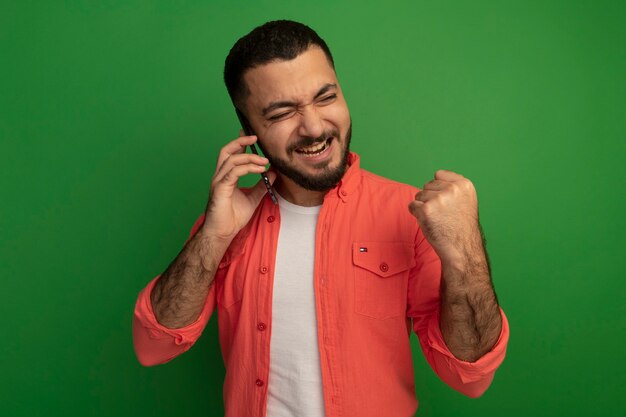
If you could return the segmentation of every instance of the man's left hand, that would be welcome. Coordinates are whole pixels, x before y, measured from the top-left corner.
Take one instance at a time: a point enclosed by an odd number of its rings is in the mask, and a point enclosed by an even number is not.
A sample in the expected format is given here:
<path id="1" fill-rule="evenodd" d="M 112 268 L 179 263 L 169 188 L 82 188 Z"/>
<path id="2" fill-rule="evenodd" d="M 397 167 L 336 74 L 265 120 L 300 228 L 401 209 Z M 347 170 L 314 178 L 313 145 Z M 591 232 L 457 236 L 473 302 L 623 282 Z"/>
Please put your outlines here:
<path id="1" fill-rule="evenodd" d="M 482 239 L 478 219 L 478 206 L 475 188 L 470 180 L 461 175 L 451 171 L 439 170 L 435 174 L 435 178 L 425 184 L 422 190 L 417 193 L 414 200 L 409 205 L 409 210 L 417 219 L 426 238 L 435 250 L 443 262 L 463 265 L 469 253 L 482 252 Z"/>

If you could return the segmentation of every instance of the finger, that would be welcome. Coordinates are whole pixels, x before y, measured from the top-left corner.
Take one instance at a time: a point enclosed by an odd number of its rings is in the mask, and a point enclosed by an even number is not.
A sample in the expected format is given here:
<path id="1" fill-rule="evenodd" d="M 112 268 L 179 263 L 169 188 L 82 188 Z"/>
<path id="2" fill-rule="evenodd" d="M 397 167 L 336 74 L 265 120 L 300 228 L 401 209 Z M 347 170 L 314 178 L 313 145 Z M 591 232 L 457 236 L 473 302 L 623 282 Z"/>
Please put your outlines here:
<path id="1" fill-rule="evenodd" d="M 226 173 L 236 166 L 250 163 L 265 167 L 269 162 L 266 158 L 258 155 L 245 153 L 243 154 L 238 154 L 232 155 L 225 160 L 222 165 L 218 169 L 214 175 L 213 181 L 219 181 L 223 176 Z"/>
<path id="2" fill-rule="evenodd" d="M 216 172 L 230 155 L 245 153 L 245 147 L 251 145 L 256 142 L 257 138 L 254 134 L 250 136 L 242 136 L 234 140 L 227 144 L 221 149 L 219 154 L 218 159 L 216 166 L 217 167 Z"/>
<path id="3" fill-rule="evenodd" d="M 449 186 L 450 183 L 446 181 L 434 179 L 430 181 L 426 183 L 425 182 L 423 189 L 426 190 L 442 190 Z"/>
<path id="4" fill-rule="evenodd" d="M 239 135 L 240 137 L 245 136 L 245 133 L 243 129 L 240 129 L 239 131 Z"/>
<path id="5" fill-rule="evenodd" d="M 458 181 L 464 179 L 465 177 L 459 174 L 452 171 L 444 170 L 439 170 L 435 172 L 435 179 L 439 180 L 448 181 Z"/>
<path id="6" fill-rule="evenodd" d="M 436 197 L 440 192 L 441 191 L 429 190 L 422 190 L 415 195 L 415 200 L 417 201 L 426 202 Z"/>
<path id="7" fill-rule="evenodd" d="M 217 188 L 221 184 L 228 186 L 235 186 L 237 183 L 240 177 L 250 173 L 259 174 L 265 171 L 265 167 L 256 164 L 247 164 L 235 166 L 234 168 L 224 174 L 220 180 L 215 182 Z"/>

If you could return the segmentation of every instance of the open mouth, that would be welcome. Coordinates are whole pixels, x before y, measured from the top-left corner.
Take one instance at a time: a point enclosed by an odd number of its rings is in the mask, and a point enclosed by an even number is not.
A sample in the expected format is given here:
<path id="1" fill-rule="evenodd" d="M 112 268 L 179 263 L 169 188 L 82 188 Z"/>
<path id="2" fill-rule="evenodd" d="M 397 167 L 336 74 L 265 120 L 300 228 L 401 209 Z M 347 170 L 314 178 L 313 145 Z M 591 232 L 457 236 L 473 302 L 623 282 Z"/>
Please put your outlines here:
<path id="1" fill-rule="evenodd" d="M 333 136 L 325 141 L 306 147 L 298 148 L 294 151 L 306 157 L 310 157 L 312 158 L 320 155 L 326 151 L 329 147 L 333 139 Z"/>

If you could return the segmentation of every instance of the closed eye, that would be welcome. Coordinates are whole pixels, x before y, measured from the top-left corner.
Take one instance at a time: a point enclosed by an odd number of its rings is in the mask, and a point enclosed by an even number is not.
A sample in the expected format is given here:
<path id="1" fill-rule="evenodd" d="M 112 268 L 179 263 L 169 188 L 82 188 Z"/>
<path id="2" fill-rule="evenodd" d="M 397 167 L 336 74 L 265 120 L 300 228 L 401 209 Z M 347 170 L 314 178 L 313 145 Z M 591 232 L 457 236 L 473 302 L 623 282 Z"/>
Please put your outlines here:
<path id="1" fill-rule="evenodd" d="M 290 112 L 286 112 L 273 116 L 269 117 L 268 120 L 272 121 L 276 121 L 292 113 Z"/>
<path id="2" fill-rule="evenodd" d="M 317 102 L 321 104 L 329 104 L 337 98 L 337 94 L 331 94 L 329 95 L 324 97 L 318 100 Z M 287 111 L 289 112 L 285 112 L 269 117 L 268 118 L 269 121 L 277 121 L 284 118 L 289 115 L 293 113 L 293 111 Z"/>

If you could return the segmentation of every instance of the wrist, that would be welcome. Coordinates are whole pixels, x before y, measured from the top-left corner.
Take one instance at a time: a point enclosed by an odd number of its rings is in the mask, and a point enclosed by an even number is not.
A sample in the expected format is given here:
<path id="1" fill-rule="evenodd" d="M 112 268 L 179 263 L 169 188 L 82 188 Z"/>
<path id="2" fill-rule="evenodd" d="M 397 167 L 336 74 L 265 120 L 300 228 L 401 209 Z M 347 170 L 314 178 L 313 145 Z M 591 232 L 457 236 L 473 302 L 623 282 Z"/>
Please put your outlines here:
<path id="1" fill-rule="evenodd" d="M 226 238 L 215 235 L 211 231 L 201 227 L 189 242 L 193 247 L 191 252 L 194 254 L 194 263 L 201 266 L 206 271 L 216 271 L 216 269 L 231 243 L 234 238 Z"/>
<path id="2" fill-rule="evenodd" d="M 440 257 L 442 268 L 442 278 L 450 289 L 457 288 L 463 288 L 467 289 L 467 287 L 482 283 L 488 284 L 491 282 L 489 265 L 484 248 L 482 246 L 471 248 L 464 247 L 448 252 L 445 256 Z"/>
<path id="3" fill-rule="evenodd" d="M 438 254 L 443 265 L 447 266 L 448 269 L 463 272 L 470 272 L 475 269 L 484 269 L 487 265 L 487 260 L 482 236 L 478 228 L 469 233 L 465 233 L 463 237 L 459 236 L 456 240 L 442 250 Z"/>

